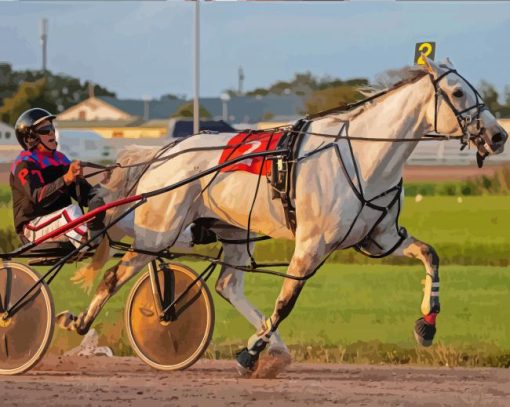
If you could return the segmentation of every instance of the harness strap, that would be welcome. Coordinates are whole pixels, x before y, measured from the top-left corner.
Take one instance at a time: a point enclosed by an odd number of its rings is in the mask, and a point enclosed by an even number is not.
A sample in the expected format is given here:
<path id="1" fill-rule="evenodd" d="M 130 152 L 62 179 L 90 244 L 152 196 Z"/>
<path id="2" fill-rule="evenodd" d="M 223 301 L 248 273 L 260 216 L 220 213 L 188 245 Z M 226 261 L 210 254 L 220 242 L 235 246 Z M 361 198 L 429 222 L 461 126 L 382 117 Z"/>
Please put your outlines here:
<path id="1" fill-rule="evenodd" d="M 272 176 L 273 198 L 280 198 L 284 211 L 286 225 L 292 232 L 295 235 L 297 224 L 295 208 L 292 201 L 296 195 L 296 165 L 300 147 L 307 127 L 310 121 L 305 119 L 300 119 L 291 129 L 282 136 L 276 149 L 286 149 L 286 154 L 273 158 L 272 171 Z"/>
<path id="2" fill-rule="evenodd" d="M 398 184 L 391 187 L 385 191 L 369 199 L 365 198 L 358 167 L 351 144 L 350 139 L 346 138 L 348 145 L 350 155 L 354 169 L 354 174 L 355 182 L 349 172 L 344 158 L 341 152 L 338 144 L 333 142 L 321 147 L 298 158 L 297 161 L 308 159 L 316 154 L 331 148 L 333 148 L 337 156 L 346 179 L 351 189 L 360 202 L 360 207 L 351 224 L 344 235 L 336 245 L 336 249 L 340 248 L 350 235 L 362 213 L 364 208 L 368 207 L 381 213 L 370 229 L 361 240 L 353 245 L 349 246 L 369 257 L 384 257 L 390 254 L 399 247 L 402 242 L 407 236 L 405 229 L 398 226 L 398 216 L 400 212 L 400 197 L 402 190 L 403 181 L 401 178 Z M 371 235 L 378 226 L 390 212 L 391 208 L 398 203 L 398 213 L 395 222 L 395 227 L 400 238 L 394 246 L 384 253 L 379 255 L 373 255 L 363 249 L 362 244 L 369 239 L 373 240 Z M 385 206 L 377 205 L 374 201 L 395 192 L 391 202 Z M 343 130 L 348 131 L 348 126 L 342 126 L 339 132 L 339 136 Z"/>

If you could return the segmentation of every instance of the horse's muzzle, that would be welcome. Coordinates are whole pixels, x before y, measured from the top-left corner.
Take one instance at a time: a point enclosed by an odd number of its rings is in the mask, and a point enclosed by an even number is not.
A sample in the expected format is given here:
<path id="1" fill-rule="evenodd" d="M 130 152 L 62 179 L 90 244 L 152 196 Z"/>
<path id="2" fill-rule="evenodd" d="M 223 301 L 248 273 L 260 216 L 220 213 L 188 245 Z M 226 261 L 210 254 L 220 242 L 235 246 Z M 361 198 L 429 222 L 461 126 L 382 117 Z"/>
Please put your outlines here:
<path id="1" fill-rule="evenodd" d="M 476 157 L 478 167 L 480 168 L 483 166 L 485 158 L 490 155 L 502 153 L 504 149 L 504 145 L 508 138 L 508 135 L 505 130 L 498 126 L 498 130 L 491 135 L 487 133 L 483 128 L 479 135 L 474 138 L 473 141 L 477 148 L 477 152 Z"/>
<path id="2" fill-rule="evenodd" d="M 491 140 L 490 149 L 492 150 L 493 154 L 498 154 L 502 153 L 504 149 L 504 145 L 506 142 L 508 138 L 508 134 L 503 130 L 502 130 L 491 136 Z"/>

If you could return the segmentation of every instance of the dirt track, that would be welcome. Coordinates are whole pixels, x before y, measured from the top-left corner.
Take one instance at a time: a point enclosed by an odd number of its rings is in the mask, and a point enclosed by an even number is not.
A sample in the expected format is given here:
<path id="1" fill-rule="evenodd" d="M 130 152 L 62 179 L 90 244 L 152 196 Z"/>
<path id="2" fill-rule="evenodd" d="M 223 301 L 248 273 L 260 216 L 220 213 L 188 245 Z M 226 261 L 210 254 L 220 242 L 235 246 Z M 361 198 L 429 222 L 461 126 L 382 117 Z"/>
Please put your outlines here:
<path id="1" fill-rule="evenodd" d="M 364 406 L 381 405 L 390 406 L 510 406 L 510 369 L 415 368 L 411 367 L 309 364 L 293 364 L 279 379 L 265 380 L 237 378 L 233 361 L 200 361 L 187 371 L 166 373 L 153 370 L 135 358 L 109 358 L 47 357 L 36 369 L 22 376 L 0 377 L 1 406 L 108 406 L 113 405 L 150 407 L 155 406 L 288 406 L 306 405 L 312 407 L 319 405 Z"/>

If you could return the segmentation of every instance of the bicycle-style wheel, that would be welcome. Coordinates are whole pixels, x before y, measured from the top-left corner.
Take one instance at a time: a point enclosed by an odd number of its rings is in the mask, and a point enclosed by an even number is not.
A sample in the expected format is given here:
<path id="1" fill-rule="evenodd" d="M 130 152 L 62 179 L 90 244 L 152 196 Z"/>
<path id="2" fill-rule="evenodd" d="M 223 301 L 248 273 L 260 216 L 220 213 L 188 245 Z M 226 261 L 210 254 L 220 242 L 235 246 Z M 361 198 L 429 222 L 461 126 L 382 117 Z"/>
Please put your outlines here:
<path id="1" fill-rule="evenodd" d="M 207 286 L 202 280 L 198 280 L 178 302 L 170 313 L 169 321 L 161 321 L 155 302 L 155 295 L 160 295 L 153 293 L 149 272 L 145 272 L 135 284 L 131 291 L 126 304 L 125 319 L 129 340 L 134 351 L 144 362 L 157 369 L 164 370 L 179 370 L 187 368 L 196 362 L 206 350 L 212 336 L 214 325 L 214 308 L 212 298 Z M 174 263 L 168 263 L 164 270 L 160 269 L 156 271 L 160 289 L 163 306 L 167 305 L 180 296 L 197 278 L 197 274 L 191 269 L 183 265 Z"/>
<path id="2" fill-rule="evenodd" d="M 42 282 L 17 306 L 12 315 L 5 319 L 3 317 L 5 310 L 19 300 L 40 278 L 38 274 L 27 266 L 17 263 L 3 260 L 0 264 L 0 375 L 11 375 L 23 373 L 37 364 L 44 355 L 51 341 L 54 327 L 54 306 L 51 293 L 46 283 Z"/>

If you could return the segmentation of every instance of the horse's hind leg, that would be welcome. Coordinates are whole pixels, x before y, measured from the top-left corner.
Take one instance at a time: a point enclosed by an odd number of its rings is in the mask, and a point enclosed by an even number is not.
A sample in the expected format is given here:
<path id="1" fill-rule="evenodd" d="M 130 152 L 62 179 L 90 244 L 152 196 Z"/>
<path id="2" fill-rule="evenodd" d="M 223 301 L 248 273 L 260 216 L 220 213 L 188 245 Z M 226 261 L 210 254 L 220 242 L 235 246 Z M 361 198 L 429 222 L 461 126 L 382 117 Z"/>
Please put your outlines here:
<path id="1" fill-rule="evenodd" d="M 106 271 L 103 278 L 96 291 L 95 295 L 88 308 L 78 316 L 76 317 L 67 310 L 57 315 L 56 320 L 57 325 L 64 329 L 74 331 L 81 335 L 87 334 L 93 322 L 109 298 L 118 291 L 120 287 L 126 283 L 129 279 L 135 275 L 147 264 L 155 257 L 131 252 L 127 252 L 117 264 Z"/>
<path id="2" fill-rule="evenodd" d="M 421 305 L 422 317 L 416 321 L 414 331 L 415 337 L 418 343 L 424 346 L 431 346 L 436 332 L 436 315 L 440 312 L 439 289 L 439 258 L 433 247 L 409 235 L 393 254 L 397 256 L 404 256 L 421 260 L 425 267 L 426 272 L 424 294 Z"/>

